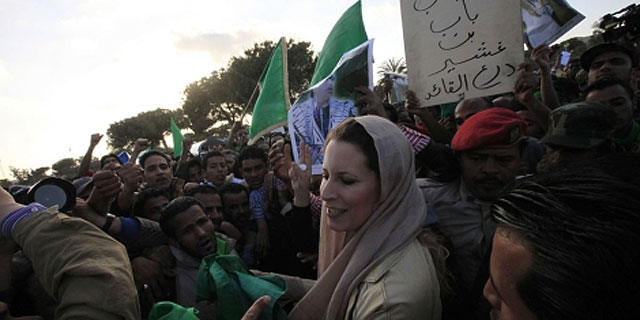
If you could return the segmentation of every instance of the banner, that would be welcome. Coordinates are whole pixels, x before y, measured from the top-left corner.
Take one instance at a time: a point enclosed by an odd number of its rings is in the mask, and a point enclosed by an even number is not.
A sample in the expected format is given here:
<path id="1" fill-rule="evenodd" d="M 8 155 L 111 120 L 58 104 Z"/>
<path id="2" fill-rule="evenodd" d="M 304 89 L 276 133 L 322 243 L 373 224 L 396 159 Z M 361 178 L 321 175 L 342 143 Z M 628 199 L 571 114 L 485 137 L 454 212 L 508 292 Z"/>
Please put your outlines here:
<path id="1" fill-rule="evenodd" d="M 522 25 L 520 7 L 511 0 L 442 1 L 434 0 L 401 0 L 401 9 L 406 57 L 410 89 L 416 92 L 423 106 L 428 106 L 458 101 L 462 99 L 492 95 L 511 91 L 514 84 L 518 65 L 524 61 L 522 38 Z"/>
<path id="2" fill-rule="evenodd" d="M 288 86 L 287 51 L 287 42 L 283 36 L 272 53 L 269 62 L 265 68 L 259 81 L 259 86 L 260 92 L 255 104 L 253 111 L 251 125 L 249 129 L 250 137 L 249 144 L 252 144 L 263 135 L 277 128 L 286 124 L 287 118 L 287 112 L 290 106 L 289 90 Z"/>
<path id="3" fill-rule="evenodd" d="M 312 162 L 312 174 L 318 174 L 322 173 L 323 150 L 325 139 L 329 131 L 345 119 L 357 115 L 357 110 L 355 106 L 355 102 L 359 96 L 352 88 L 366 86 L 373 91 L 372 50 L 373 40 L 369 40 L 343 55 L 334 69 L 325 79 L 301 94 L 300 98 L 296 101 L 289 112 L 289 129 L 295 161 L 299 162 L 298 143 L 303 140 L 310 147 Z"/>
<path id="4" fill-rule="evenodd" d="M 170 127 L 172 135 L 174 150 L 174 156 L 176 157 L 180 157 L 182 152 L 182 143 L 184 139 L 184 137 L 181 132 L 179 128 L 175 123 L 172 117 L 171 116 L 170 123 Z"/>
<path id="5" fill-rule="evenodd" d="M 525 27 L 524 34 L 526 43 L 532 48 L 542 45 L 549 45 L 555 41 L 570 30 L 585 18 L 584 16 L 574 9 L 565 0 L 521 0 L 521 7 L 522 20 Z"/>
<path id="6" fill-rule="evenodd" d="M 336 23 L 327 37 L 318 58 L 310 85 L 313 86 L 328 76 L 334 68 L 344 53 L 367 41 L 368 38 L 363 23 L 361 11 L 361 2 L 357 1 L 354 5 L 347 9 Z"/>

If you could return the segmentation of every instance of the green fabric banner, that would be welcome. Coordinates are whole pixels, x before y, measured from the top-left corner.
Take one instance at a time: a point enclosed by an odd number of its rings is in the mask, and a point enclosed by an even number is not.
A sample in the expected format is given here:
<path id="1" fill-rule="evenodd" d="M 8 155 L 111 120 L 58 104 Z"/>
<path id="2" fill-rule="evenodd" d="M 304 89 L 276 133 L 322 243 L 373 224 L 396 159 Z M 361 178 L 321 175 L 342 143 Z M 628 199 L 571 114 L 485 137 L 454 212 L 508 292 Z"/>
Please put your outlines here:
<path id="1" fill-rule="evenodd" d="M 182 143 L 184 139 L 184 137 L 180 131 L 180 130 L 171 117 L 170 122 L 170 127 L 172 135 L 174 148 L 174 155 L 175 157 L 179 157 L 181 155 L 182 151 Z"/>
<path id="2" fill-rule="evenodd" d="M 197 279 L 196 301 L 204 300 L 217 301 L 216 309 L 217 319 L 240 319 L 256 299 L 268 294 L 271 298 L 270 304 L 260 317 L 261 320 L 286 320 L 286 314 L 277 302 L 287 289 L 285 281 L 276 275 L 253 276 L 239 257 L 235 255 L 227 255 L 214 253 L 202 259 Z"/>
<path id="3" fill-rule="evenodd" d="M 157 302 L 153 307 L 149 314 L 148 319 L 151 320 L 199 320 L 198 313 L 197 309 L 191 308 L 186 308 L 172 302 Z"/>
<path id="4" fill-rule="evenodd" d="M 263 135 L 277 128 L 285 125 L 287 120 L 287 115 L 290 104 L 288 81 L 287 56 L 287 42 L 283 36 L 271 55 L 269 62 L 259 81 L 260 92 L 253 109 L 252 122 L 249 129 L 250 137 L 249 144 L 252 144 Z"/>
<path id="5" fill-rule="evenodd" d="M 322 50 L 319 55 L 311 82 L 310 88 L 328 76 L 333 70 L 344 53 L 356 47 L 364 42 L 368 39 L 364 26 L 362 18 L 361 5 L 361 1 L 357 2 L 344 12 L 344 13 L 334 26 L 325 41 Z"/>

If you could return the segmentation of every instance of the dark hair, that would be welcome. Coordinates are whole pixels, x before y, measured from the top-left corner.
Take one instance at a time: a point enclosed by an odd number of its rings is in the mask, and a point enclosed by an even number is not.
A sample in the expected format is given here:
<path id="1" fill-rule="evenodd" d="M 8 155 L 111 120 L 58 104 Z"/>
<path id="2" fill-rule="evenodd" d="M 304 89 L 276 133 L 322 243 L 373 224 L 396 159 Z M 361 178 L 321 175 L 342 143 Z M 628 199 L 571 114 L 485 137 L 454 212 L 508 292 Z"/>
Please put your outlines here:
<path id="1" fill-rule="evenodd" d="M 365 157 L 367 167 L 379 176 L 380 172 L 379 169 L 378 154 L 372 137 L 368 133 L 363 126 L 352 118 L 344 121 L 328 133 L 325 143 L 325 149 L 331 140 L 335 140 L 349 143 L 358 147 Z"/>
<path id="2" fill-rule="evenodd" d="M 218 151 L 212 151 L 205 154 L 204 155 L 202 159 L 202 168 L 206 170 L 206 169 L 208 166 L 208 160 L 212 157 L 221 157 L 226 159 L 222 153 Z M 226 166 L 226 161 L 225 164 Z"/>
<path id="3" fill-rule="evenodd" d="M 224 195 L 228 193 L 233 194 L 242 193 L 240 192 L 245 192 L 248 197 L 249 195 L 249 190 L 244 186 L 240 184 L 231 182 L 223 185 L 219 192 L 222 200 L 223 206 L 224 204 Z"/>
<path id="4" fill-rule="evenodd" d="M 242 163 L 244 160 L 253 159 L 257 159 L 262 161 L 266 164 L 268 164 L 268 161 L 267 156 L 263 150 L 255 146 L 248 146 L 242 150 L 239 155 L 237 159 L 237 163 L 242 167 Z"/>
<path id="5" fill-rule="evenodd" d="M 493 205 L 492 212 L 500 227 L 511 230 L 522 238 L 525 246 L 532 254 L 532 262 L 527 273 L 516 285 L 517 291 L 531 311 L 540 319 L 640 319 L 640 275 L 637 271 L 640 259 L 640 175 L 633 167 L 640 162 L 640 154 L 612 154 L 600 159 L 573 163 L 569 166 L 562 166 L 522 182 Z"/>
<path id="6" fill-rule="evenodd" d="M 147 200 L 162 196 L 170 200 L 170 196 L 165 191 L 155 188 L 151 187 L 147 187 L 140 192 L 135 199 L 133 207 L 133 214 L 136 216 L 140 216 L 144 211 L 144 207 Z"/>
<path id="7" fill-rule="evenodd" d="M 633 100 L 634 96 L 633 90 L 628 83 L 619 79 L 615 77 L 608 77 L 597 80 L 587 87 L 584 92 L 584 98 L 586 99 L 587 95 L 592 91 L 601 90 L 605 89 L 609 87 L 618 85 L 622 87 L 628 95 L 630 100 Z"/>
<path id="8" fill-rule="evenodd" d="M 183 195 L 193 197 L 197 194 L 217 194 L 219 193 L 216 187 L 212 185 L 206 184 L 199 184 L 199 185 L 191 189 Z"/>
<path id="9" fill-rule="evenodd" d="M 111 157 L 116 159 L 121 165 L 123 165 L 122 161 L 117 155 L 113 154 L 107 154 L 100 158 L 100 168 L 102 169 L 105 165 L 106 160 Z"/>
<path id="10" fill-rule="evenodd" d="M 187 210 L 195 205 L 199 206 L 204 212 L 204 207 L 202 203 L 196 199 L 192 197 L 186 196 L 182 196 L 175 199 L 170 202 L 164 207 L 162 211 L 159 219 L 159 223 L 160 227 L 165 234 L 170 238 L 175 239 L 175 226 L 171 222 L 172 219 L 179 214 Z"/>
<path id="11" fill-rule="evenodd" d="M 203 168 L 201 162 L 196 158 L 192 158 L 194 159 L 190 159 L 186 164 L 186 168 L 189 169 L 194 168 L 192 167 L 196 167 L 200 169 L 202 169 Z"/>
<path id="12" fill-rule="evenodd" d="M 152 150 L 147 152 L 146 152 L 140 156 L 139 161 L 143 169 L 145 168 L 145 164 L 147 159 L 152 156 L 159 156 L 165 159 L 168 166 L 171 162 L 171 160 L 166 154 L 156 150 Z"/>

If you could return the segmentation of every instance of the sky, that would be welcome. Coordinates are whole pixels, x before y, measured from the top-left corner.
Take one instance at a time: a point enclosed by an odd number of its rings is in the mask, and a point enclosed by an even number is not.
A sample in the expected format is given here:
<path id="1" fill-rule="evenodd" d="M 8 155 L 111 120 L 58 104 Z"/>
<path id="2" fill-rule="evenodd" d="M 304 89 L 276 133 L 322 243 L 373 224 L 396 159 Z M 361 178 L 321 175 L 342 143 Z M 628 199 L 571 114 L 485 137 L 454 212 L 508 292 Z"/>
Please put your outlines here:
<path id="1" fill-rule="evenodd" d="M 11 178 L 9 167 L 30 168 L 49 166 L 62 158 L 83 156 L 86 151 L 92 133 L 105 133 L 110 124 L 148 110 L 159 108 L 175 109 L 181 106 L 185 87 L 190 83 L 208 75 L 214 70 L 224 67 L 232 56 L 240 55 L 255 43 L 267 40 L 276 41 L 282 36 L 299 41 L 310 41 L 315 52 L 320 50 L 332 26 L 353 1 L 323 0 L 262 0 L 232 1 L 210 0 L 162 1 L 134 0 L 60 0 L 46 1 L 24 0 L 0 0 L 0 142 L 0 179 Z M 363 19 L 369 37 L 374 39 L 374 71 L 382 60 L 404 56 L 399 0 L 362 0 Z M 601 1 L 585 0 L 569 0 L 572 6 L 587 18 L 559 40 L 591 34 L 593 23 L 604 14 L 619 10 L 633 2 L 618 0 Z M 99 157 L 108 153 L 106 134 L 92 155 Z"/>

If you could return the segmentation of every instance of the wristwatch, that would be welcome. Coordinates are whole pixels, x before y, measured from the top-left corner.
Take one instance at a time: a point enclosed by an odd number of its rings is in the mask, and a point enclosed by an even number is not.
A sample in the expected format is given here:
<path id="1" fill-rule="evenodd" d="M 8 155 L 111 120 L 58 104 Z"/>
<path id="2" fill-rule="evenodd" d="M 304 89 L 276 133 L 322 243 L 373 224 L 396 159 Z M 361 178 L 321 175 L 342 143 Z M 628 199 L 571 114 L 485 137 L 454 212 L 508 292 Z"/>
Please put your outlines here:
<path id="1" fill-rule="evenodd" d="M 113 221 L 116 217 L 116 216 L 110 213 L 107 213 L 105 222 L 101 229 L 105 232 L 108 232 L 113 222 Z"/>

